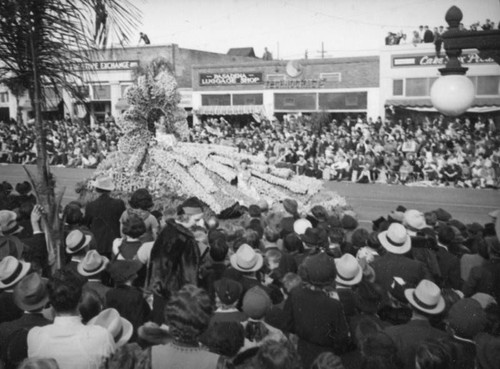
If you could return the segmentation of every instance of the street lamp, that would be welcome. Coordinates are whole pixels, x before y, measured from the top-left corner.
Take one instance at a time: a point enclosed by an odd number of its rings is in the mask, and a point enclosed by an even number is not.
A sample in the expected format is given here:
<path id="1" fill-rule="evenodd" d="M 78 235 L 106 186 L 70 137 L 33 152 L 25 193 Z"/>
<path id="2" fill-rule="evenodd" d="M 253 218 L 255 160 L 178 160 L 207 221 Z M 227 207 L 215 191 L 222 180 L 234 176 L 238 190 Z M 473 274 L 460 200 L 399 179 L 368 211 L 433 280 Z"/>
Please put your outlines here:
<path id="1" fill-rule="evenodd" d="M 500 31 L 496 30 L 478 31 L 465 31 L 458 29 L 463 16 L 461 11 L 457 6 L 452 6 L 446 13 L 445 19 L 449 26 L 448 30 L 442 35 L 448 60 L 445 68 L 439 69 L 441 76 L 433 83 L 430 93 L 432 104 L 439 111 L 445 115 L 450 116 L 456 116 L 462 114 L 473 104 L 475 95 L 475 89 L 471 80 L 465 76 L 467 68 L 462 67 L 459 58 L 462 52 L 462 49 L 475 48 L 479 50 L 480 54 L 486 57 L 492 57 L 496 62 L 500 64 Z"/>

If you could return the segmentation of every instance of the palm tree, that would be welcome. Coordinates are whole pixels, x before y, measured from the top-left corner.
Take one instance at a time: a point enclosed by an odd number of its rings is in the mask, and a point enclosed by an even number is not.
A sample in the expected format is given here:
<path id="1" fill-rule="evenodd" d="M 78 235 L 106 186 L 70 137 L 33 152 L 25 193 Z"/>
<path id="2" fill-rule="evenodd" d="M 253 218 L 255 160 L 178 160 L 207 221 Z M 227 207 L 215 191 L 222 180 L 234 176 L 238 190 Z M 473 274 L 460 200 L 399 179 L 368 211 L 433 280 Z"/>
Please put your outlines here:
<path id="1" fill-rule="evenodd" d="M 107 41 L 114 38 L 126 42 L 137 27 L 140 13 L 130 0 L 0 0 L 0 80 L 12 84 L 15 79 L 17 86 L 23 86 L 28 91 L 35 119 L 38 180 L 27 170 L 28 175 L 34 184 L 39 202 L 46 210 L 45 231 L 50 259 L 59 261 L 58 255 L 60 236 L 59 206 L 62 195 L 55 197 L 55 180 L 50 171 L 46 148 L 45 125 L 42 119 L 42 109 L 45 102 L 44 90 L 51 88 L 60 96 L 64 89 L 77 99 L 79 95 L 77 86 L 82 77 L 74 68 L 75 64 L 89 61 L 97 49 L 106 47 Z"/>

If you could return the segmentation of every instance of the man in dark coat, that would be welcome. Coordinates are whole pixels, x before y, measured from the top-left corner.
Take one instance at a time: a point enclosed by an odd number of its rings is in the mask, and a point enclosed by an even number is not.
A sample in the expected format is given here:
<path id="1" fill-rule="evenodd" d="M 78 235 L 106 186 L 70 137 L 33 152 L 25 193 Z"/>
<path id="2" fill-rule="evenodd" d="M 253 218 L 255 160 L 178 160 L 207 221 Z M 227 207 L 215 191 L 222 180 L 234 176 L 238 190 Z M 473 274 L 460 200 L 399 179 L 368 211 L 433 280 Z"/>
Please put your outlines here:
<path id="1" fill-rule="evenodd" d="M 441 295 L 441 291 L 437 285 L 425 279 L 420 282 L 416 288 L 412 288 L 406 289 L 404 293 L 412 308 L 412 317 L 409 323 L 386 328 L 385 331 L 393 340 L 397 345 L 399 354 L 404 363 L 404 369 L 415 369 L 415 356 L 416 350 L 421 343 L 428 339 L 433 338 L 437 339 L 448 337 L 446 333 L 431 326 L 429 319 L 430 317 L 441 313 L 445 308 L 445 303 L 444 299 Z"/>
<path id="2" fill-rule="evenodd" d="M 18 319 L 0 324 L 0 356 L 5 363 L 14 366 L 27 357 L 27 342 L 26 342 L 28 331 L 35 326 L 43 326 L 52 323 L 42 315 L 42 311 L 48 303 L 47 281 L 42 279 L 38 273 L 31 273 L 24 277 L 16 286 L 13 293 L 14 301 L 17 306 L 24 314 Z"/>
<path id="3" fill-rule="evenodd" d="M 112 252 L 112 244 L 114 239 L 121 237 L 120 232 L 120 218 L 122 214 L 126 209 L 124 202 L 119 199 L 114 199 L 110 197 L 110 193 L 114 190 L 114 185 L 111 178 L 106 177 L 96 179 L 94 184 L 96 192 L 100 193 L 99 198 L 87 204 L 85 212 L 85 218 L 84 222 L 89 228 L 95 238 L 97 246 L 97 251 L 102 255 L 111 258 Z"/>
<path id="4" fill-rule="evenodd" d="M 441 274 L 441 279 L 440 283 L 441 288 L 452 288 L 456 290 L 460 290 L 462 286 L 462 282 L 460 270 L 460 261 L 457 256 L 453 255 L 448 248 L 455 238 L 455 234 L 452 228 L 448 225 L 444 225 L 438 228 L 438 249 L 436 254 Z"/>
<path id="5" fill-rule="evenodd" d="M 376 279 L 375 280 L 385 291 L 389 291 L 394 277 L 401 277 L 409 286 L 415 286 L 424 278 L 430 279 L 429 272 L 421 262 L 408 258 L 405 254 L 409 253 L 411 249 L 411 239 L 403 225 L 396 223 L 392 223 L 387 231 L 381 232 L 377 237 L 387 253 L 375 259 L 371 265 L 375 272 Z"/>
<path id="6" fill-rule="evenodd" d="M 309 368 L 316 357 L 321 353 L 327 351 L 340 355 L 346 351 L 349 344 L 349 330 L 346 318 L 343 311 L 342 305 L 334 289 L 335 287 L 336 270 L 334 258 L 330 257 L 324 251 L 307 257 L 299 268 L 299 272 L 305 281 L 305 285 L 293 288 L 288 299 L 286 300 L 284 310 L 286 317 L 287 332 L 295 333 L 299 338 L 298 351 L 302 359 L 303 367 Z"/>

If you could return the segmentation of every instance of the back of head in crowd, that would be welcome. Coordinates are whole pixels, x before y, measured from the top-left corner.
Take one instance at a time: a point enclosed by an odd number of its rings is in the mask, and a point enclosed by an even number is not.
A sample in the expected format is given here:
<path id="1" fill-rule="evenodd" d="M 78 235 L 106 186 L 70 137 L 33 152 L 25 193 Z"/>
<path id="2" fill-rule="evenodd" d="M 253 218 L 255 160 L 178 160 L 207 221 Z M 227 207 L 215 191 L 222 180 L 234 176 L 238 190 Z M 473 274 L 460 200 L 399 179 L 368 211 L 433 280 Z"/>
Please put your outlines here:
<path id="1" fill-rule="evenodd" d="M 301 369 L 301 362 L 298 354 L 292 344 L 285 342 L 279 342 L 271 340 L 266 342 L 260 347 L 254 360 L 254 367 L 264 369 Z"/>
<path id="2" fill-rule="evenodd" d="M 138 189 L 133 193 L 129 202 L 130 206 L 135 209 L 148 210 L 152 208 L 154 204 L 153 200 L 151 195 L 147 189 Z"/>
<path id="3" fill-rule="evenodd" d="M 123 226 L 122 233 L 132 238 L 138 238 L 143 235 L 146 231 L 146 226 L 144 220 L 136 214 L 132 214 L 123 222 Z"/>
<path id="4" fill-rule="evenodd" d="M 49 282 L 48 287 L 50 303 L 56 312 L 56 314 L 70 314 L 77 315 L 77 309 L 82 293 L 82 286 L 80 281 L 71 271 L 58 270 Z"/>

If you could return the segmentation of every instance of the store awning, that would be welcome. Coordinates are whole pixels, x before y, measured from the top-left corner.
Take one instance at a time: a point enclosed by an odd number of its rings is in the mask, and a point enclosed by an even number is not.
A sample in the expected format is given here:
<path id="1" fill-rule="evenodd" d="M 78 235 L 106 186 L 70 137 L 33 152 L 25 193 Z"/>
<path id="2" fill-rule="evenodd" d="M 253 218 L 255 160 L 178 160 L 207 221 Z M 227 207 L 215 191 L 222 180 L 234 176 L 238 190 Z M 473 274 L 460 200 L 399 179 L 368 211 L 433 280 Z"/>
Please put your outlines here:
<path id="1" fill-rule="evenodd" d="M 264 107 L 261 105 L 235 105 L 231 106 L 203 106 L 195 109 L 195 113 L 199 115 L 236 115 L 259 114 L 264 114 Z"/>
<path id="2" fill-rule="evenodd" d="M 418 111 L 431 112 L 438 112 L 433 106 L 431 100 L 428 98 L 415 98 L 413 99 L 387 99 L 385 105 L 388 106 L 401 107 L 406 109 Z M 472 107 L 467 110 L 467 112 L 474 113 L 485 113 L 500 110 L 500 103 L 498 98 L 481 97 L 476 97 L 472 106 Z"/>

